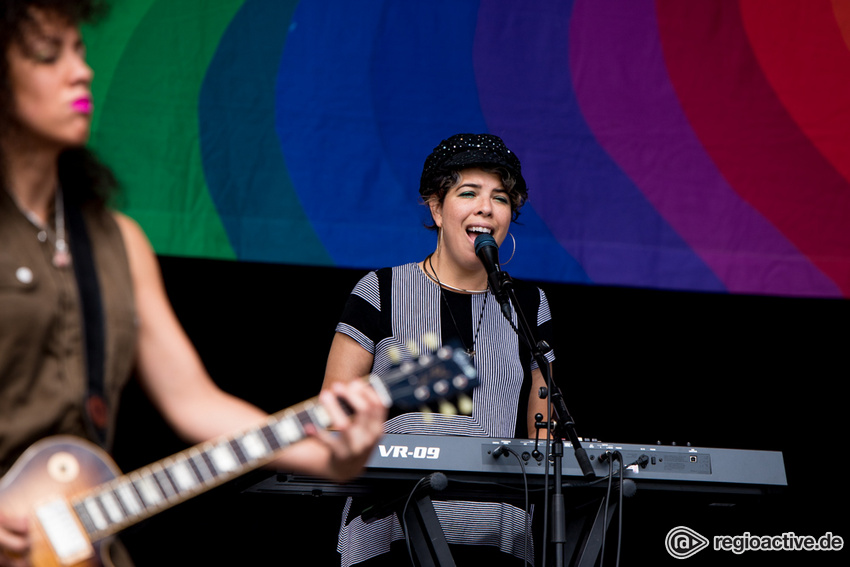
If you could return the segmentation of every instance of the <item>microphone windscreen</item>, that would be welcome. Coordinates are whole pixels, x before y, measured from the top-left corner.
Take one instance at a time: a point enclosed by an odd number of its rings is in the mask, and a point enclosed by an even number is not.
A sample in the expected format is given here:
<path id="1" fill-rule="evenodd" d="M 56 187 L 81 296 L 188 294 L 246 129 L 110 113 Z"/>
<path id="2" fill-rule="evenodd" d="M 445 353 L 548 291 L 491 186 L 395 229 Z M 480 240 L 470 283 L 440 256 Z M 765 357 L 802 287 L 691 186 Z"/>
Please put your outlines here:
<path id="1" fill-rule="evenodd" d="M 436 491 L 440 491 L 444 490 L 447 486 L 448 481 L 446 475 L 440 472 L 436 472 L 429 475 L 429 483 L 431 488 Z"/>
<path id="2" fill-rule="evenodd" d="M 492 235 L 485 233 L 480 233 L 475 239 L 474 246 L 476 255 L 478 255 L 480 250 L 485 247 L 490 246 L 497 248 L 499 248 L 495 240 Z"/>

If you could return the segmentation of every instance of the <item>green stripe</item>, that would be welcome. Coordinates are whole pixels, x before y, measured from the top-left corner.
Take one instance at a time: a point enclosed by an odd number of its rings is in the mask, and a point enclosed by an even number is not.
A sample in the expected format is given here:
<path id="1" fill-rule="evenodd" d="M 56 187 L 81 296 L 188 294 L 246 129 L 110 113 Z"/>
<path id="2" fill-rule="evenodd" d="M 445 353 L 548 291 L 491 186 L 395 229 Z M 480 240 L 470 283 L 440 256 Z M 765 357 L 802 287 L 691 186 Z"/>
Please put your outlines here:
<path id="1" fill-rule="evenodd" d="M 91 145 L 115 171 L 123 187 L 123 198 L 116 206 L 140 223 L 158 254 L 234 259 L 235 255 L 206 186 L 200 154 L 198 116 L 198 98 L 204 76 L 222 35 L 245 0 L 127 0 L 115 7 L 107 20 L 84 32 L 89 50 L 89 59 L 95 71 L 94 93 L 98 118 L 94 124 Z"/>

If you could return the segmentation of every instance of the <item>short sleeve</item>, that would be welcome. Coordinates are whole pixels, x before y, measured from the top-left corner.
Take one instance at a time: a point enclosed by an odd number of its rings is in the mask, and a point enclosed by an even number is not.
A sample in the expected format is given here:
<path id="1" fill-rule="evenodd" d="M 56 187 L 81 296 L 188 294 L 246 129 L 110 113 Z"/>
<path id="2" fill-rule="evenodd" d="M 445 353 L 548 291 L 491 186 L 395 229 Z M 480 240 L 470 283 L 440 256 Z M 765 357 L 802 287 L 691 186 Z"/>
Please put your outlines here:
<path id="1" fill-rule="evenodd" d="M 346 301 L 341 318 L 335 330 L 352 338 L 366 350 L 371 353 L 375 354 L 375 345 L 381 338 L 381 309 L 379 280 L 375 272 L 370 272 L 357 283 Z"/>
<path id="2" fill-rule="evenodd" d="M 546 342 L 551 348 L 553 337 L 553 325 L 551 313 L 547 297 L 544 291 L 538 288 L 539 296 L 539 302 L 537 312 L 537 340 Z M 550 348 L 544 355 L 549 363 L 553 362 L 555 358 L 554 350 Z M 532 359 L 531 364 L 532 370 L 538 368 L 537 362 Z"/>

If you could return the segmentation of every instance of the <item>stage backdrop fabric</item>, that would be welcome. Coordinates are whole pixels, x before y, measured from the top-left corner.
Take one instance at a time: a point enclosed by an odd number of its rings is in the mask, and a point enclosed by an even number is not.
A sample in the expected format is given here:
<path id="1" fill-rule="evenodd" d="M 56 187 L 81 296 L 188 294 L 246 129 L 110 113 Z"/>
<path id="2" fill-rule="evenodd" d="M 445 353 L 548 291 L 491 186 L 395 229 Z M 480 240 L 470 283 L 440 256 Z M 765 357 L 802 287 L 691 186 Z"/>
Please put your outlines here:
<path id="1" fill-rule="evenodd" d="M 235 260 L 368 269 L 419 260 L 434 248 L 435 235 L 423 228 L 428 210 L 418 202 L 418 182 L 423 160 L 442 139 L 459 132 L 499 134 L 521 159 L 531 198 L 514 229 L 517 253 L 505 269 L 514 277 L 545 281 L 748 294 L 842 298 L 850 293 L 850 3 L 839 0 L 535 0 L 302 0 L 122 0 L 101 24 L 85 28 L 96 107 L 91 146 L 114 168 L 125 189 L 118 206 L 144 226 L 158 254 Z M 510 237 L 501 251 L 503 261 L 512 253 Z"/>

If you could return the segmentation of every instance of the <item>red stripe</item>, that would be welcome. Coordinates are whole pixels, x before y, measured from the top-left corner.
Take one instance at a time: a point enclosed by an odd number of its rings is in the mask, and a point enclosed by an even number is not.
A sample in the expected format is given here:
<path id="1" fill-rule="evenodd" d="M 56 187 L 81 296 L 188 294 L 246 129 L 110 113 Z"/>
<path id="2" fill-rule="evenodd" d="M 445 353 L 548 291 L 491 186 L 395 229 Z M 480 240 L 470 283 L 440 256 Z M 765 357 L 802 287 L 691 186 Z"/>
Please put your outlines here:
<path id="1" fill-rule="evenodd" d="M 846 297 L 850 295 L 850 185 L 823 156 L 794 122 L 765 77 L 751 49 L 736 2 L 682 2 L 678 0 L 657 0 L 659 29 L 671 80 L 696 134 L 723 175 L 738 194 L 766 217 L 820 269 L 838 285 Z M 784 9 L 785 3 L 771 2 L 774 10 Z"/>
<path id="2" fill-rule="evenodd" d="M 843 39 L 848 48 L 850 48 L 850 3 L 846 2 L 846 0 L 832 0 L 832 6 L 836 21 Z"/>
<path id="3" fill-rule="evenodd" d="M 838 27 L 832 5 L 827 1 L 797 0 L 785 0 L 778 10 L 775 2 L 745 0 L 741 5 L 743 22 L 753 50 L 767 78 L 777 95 L 796 123 L 816 147 L 846 179 L 850 180 L 850 72 L 850 53 Z"/>

